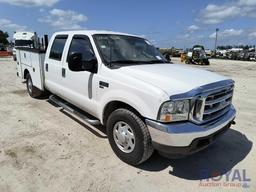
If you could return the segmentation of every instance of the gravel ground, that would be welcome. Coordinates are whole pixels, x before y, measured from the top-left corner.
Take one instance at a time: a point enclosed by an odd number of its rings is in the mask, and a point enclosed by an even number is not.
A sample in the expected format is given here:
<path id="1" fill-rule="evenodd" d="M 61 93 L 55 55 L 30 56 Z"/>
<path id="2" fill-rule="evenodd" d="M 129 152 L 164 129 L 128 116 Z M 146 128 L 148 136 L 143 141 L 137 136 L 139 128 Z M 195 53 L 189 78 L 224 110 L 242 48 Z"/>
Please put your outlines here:
<path id="1" fill-rule="evenodd" d="M 211 66 L 194 66 L 217 72 L 232 78 L 237 82 L 233 101 L 238 111 L 235 125 L 210 147 L 198 153 L 183 159 L 171 160 L 163 158 L 156 153 L 145 163 L 137 167 L 130 166 L 119 160 L 112 151 L 108 143 L 104 128 L 91 126 L 73 118 L 52 105 L 45 99 L 31 99 L 26 92 L 25 85 L 15 75 L 15 63 L 9 59 L 0 59 L 0 132 L 0 192 L 16 192 L 77 191 L 81 192 L 88 191 L 190 191 L 252 191 L 256 190 L 255 148 L 253 144 L 256 140 L 255 126 L 256 122 L 256 62 L 251 62 L 216 60 L 211 60 Z M 242 181 L 245 173 L 247 182 Z M 179 63 L 178 59 L 172 60 Z M 203 176 L 204 180 L 200 181 Z"/>

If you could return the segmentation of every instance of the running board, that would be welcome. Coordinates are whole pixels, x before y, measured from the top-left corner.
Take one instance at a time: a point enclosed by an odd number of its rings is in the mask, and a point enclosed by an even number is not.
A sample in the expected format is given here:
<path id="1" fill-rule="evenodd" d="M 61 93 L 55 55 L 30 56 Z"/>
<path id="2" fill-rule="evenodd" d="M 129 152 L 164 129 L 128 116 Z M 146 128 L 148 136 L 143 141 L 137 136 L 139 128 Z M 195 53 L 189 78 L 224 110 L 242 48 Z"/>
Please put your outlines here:
<path id="1" fill-rule="evenodd" d="M 75 109 L 75 107 L 70 106 L 69 107 L 68 102 L 63 101 L 57 97 L 53 95 L 50 95 L 49 100 L 63 109 L 67 111 L 84 121 L 92 125 L 99 125 L 101 124 L 99 120 L 95 119 L 90 119 L 89 117 Z"/>

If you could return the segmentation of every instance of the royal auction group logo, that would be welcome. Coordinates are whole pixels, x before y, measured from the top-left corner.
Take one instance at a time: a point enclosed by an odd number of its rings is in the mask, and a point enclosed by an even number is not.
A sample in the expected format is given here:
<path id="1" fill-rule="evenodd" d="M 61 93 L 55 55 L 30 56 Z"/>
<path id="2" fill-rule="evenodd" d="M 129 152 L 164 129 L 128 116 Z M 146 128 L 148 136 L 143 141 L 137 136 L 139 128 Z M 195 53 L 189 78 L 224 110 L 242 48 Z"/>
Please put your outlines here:
<path id="1" fill-rule="evenodd" d="M 221 172 L 217 170 L 211 171 L 207 169 L 202 169 L 199 174 L 201 179 L 199 185 L 199 187 L 217 187 L 236 188 L 249 188 L 250 186 L 251 179 L 249 178 L 245 169 L 233 169 L 229 171 L 224 174 L 221 174 Z"/>

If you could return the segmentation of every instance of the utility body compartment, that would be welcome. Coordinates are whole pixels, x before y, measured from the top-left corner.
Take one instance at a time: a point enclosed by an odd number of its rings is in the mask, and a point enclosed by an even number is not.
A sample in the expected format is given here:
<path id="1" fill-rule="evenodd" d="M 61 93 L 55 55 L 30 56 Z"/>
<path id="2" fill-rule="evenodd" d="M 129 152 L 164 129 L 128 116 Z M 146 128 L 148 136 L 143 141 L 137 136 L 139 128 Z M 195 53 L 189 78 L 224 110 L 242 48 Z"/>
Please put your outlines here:
<path id="1" fill-rule="evenodd" d="M 41 90 L 44 90 L 44 71 L 43 71 L 45 56 L 45 51 L 43 50 L 27 48 L 17 48 L 17 64 L 16 62 L 17 75 L 22 78 L 25 79 L 25 71 L 27 70 L 31 76 L 33 83 L 34 86 Z"/>

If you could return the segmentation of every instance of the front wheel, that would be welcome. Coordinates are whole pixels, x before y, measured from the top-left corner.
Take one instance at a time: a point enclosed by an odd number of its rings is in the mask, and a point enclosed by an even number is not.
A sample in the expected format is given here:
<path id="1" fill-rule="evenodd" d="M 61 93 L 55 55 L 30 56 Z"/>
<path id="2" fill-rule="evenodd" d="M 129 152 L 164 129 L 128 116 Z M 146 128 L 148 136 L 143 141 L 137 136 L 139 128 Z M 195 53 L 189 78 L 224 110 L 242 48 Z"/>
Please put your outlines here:
<path id="1" fill-rule="evenodd" d="M 29 73 L 26 75 L 26 80 L 27 90 L 30 96 L 33 98 L 40 97 L 38 96 L 42 95 L 42 91 L 37 88 L 34 86 L 33 85 L 32 79 Z"/>
<path id="2" fill-rule="evenodd" d="M 153 151 L 152 143 L 151 142 L 151 138 L 147 127 L 143 121 L 134 113 L 126 109 L 117 109 L 110 115 L 107 121 L 107 131 L 109 142 L 113 150 L 118 157 L 123 161 L 129 164 L 133 165 L 137 165 L 145 161 L 152 155 Z"/>

